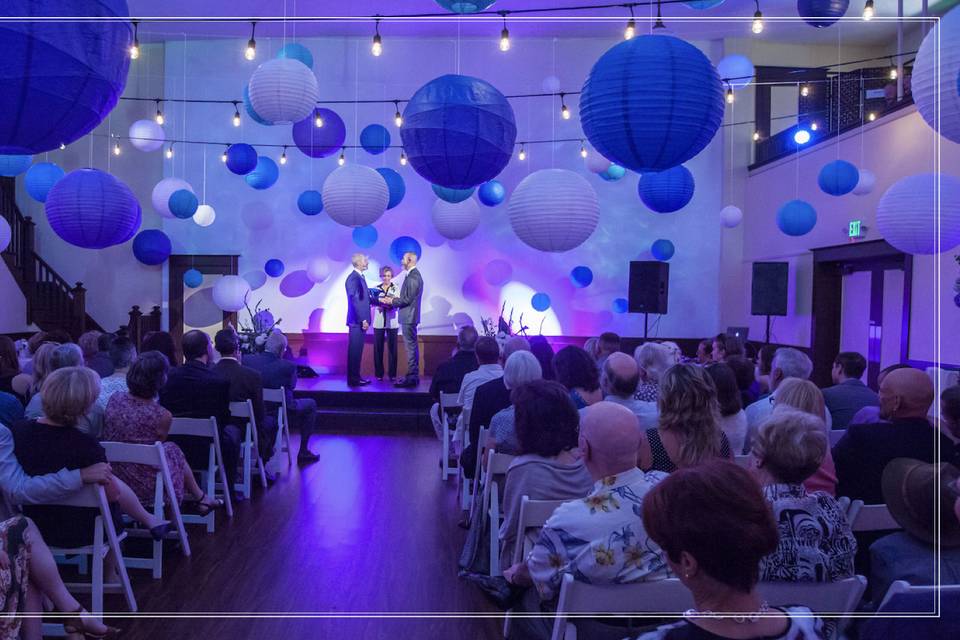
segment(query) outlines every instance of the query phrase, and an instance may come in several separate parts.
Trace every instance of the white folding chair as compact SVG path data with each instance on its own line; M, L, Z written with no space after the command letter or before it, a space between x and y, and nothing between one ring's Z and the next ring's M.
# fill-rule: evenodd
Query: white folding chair
M285 388L283 387L277 389L263 388L263 398L264 402L271 402L279 405L278 414L278 425L277 436L275 446L275 451L287 454L288 466L292 466L292 455L290 445L290 436L288 411L286 399ZM309 437L309 434L301 434L301 437Z
M462 408L462 404L459 402L457 393L447 393L441 392L439 403L439 415L441 424L442 440L441 480L445 482L449 476L458 474L459 468L459 464L450 464L450 456L452 451L450 430L448 424L447 411L458 408Z
M831 637L838 636L849 613L855 610L864 592L867 582L864 576L856 575L849 578L834 582L762 582L758 584L758 591L762 598L771 606L802 605L819 615L825 615L837 618L837 623Z
M216 419L212 417L206 419L174 417L168 435L172 436L176 435L200 437L210 439L207 468L202 470L193 470L200 473L200 483L209 497L224 499L227 517L233 517L233 509L226 476ZM185 523L197 523L206 525L208 534L215 532L216 509L204 515L194 514L185 514L181 517Z
M115 463L146 465L156 469L155 491L153 507L154 516L164 518L164 494L170 503L171 521L176 525L176 531L167 532L166 538L180 540L183 556L189 557L191 553L188 539L174 489L172 477L166 459L162 443L156 441L153 445L104 441L100 442L105 450L108 462ZM125 557L125 565L130 568L145 568L152 569L153 579L160 579L162 575L163 542L153 540L152 558ZM127 532L130 537L152 537L148 530L131 528Z
M247 420L243 441L241 445L241 465L242 477L240 482L235 485L235 490L239 491L249 500L252 496L252 473L258 473L262 487L266 488L267 484L263 460L260 455L258 445L258 435L256 421L253 410L252 400L229 403L229 407L231 416Z
M892 530L898 530L902 528L892 516L886 504L875 504L867 505L861 500L852 500L847 515L853 532L862 532Z
M482 506L489 519L489 546L490 576L496 576L503 575L499 563L499 529L502 517L499 491L498 478L505 475L514 457L491 450L488 453L488 461L483 488L484 501Z
M828 430L829 445L831 448L835 446L845 434L847 430L834 429Z
M933 585L912 585L908 582L904 580L898 580L891 583L878 608L877 612L883 612L886 607L894 596L902 594L928 594L935 595L939 593L956 593L960 592L960 585L943 585L939 586Z
M747 454L743 455L736 455L734 459L735 463L739 466L745 469L751 469L753 465L752 460L752 454Z

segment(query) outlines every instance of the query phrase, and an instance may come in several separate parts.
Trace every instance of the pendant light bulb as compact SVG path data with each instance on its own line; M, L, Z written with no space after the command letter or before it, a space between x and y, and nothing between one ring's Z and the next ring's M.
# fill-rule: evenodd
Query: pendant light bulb
M172 142L171 144L167 149L165 155L167 159L172 159L174 155L173 146Z
M399 109L398 101L394 101L395 107L395 111L394 120L395 124L398 128L402 126L403 122L402 114Z
M121 149L118 141L114 144L113 153L115 156L119 156L121 152Z
M346 163L345 155L344 151L341 151L341 153L339 156L338 161L338 165L342 166Z
M132 60L137 60L140 56L140 44L138 38L138 22L133 20L134 33L133 37L133 41L129 49L129 55Z
M283 150L279 160L280 165L284 165L288 162L287 161L286 147L283 147Z
M399 160L399 161L402 166L406 166L407 162L407 158L404 152L402 150L401 152Z
M753 34L757 34L758 35L762 33L764 29L764 25L762 12L758 8L754 15L751 28Z
M866 0L864 8L862 14L862 18L864 21L868 21L872 19L875 15L874 0Z
M585 159L588 155L587 149L586 149L584 144L582 143L581 142L580 152L580 156Z
M240 127L241 123L241 118L237 102L234 102L235 109L235 113L233 114L232 123L234 127Z
M157 107L156 113L155 120L158 125L164 125L164 117L161 108L160 104L161 104L159 100L156 101Z
M382 40L381 36L379 32L379 26L380 20L378 17L375 21L375 34L373 38L371 49L373 56L377 57L381 56L382 52Z
M503 20L503 27L501 31L499 46L500 51L505 52L510 50L511 45L509 33L506 23L506 18L507 12L501 10L500 14Z
M227 150L225 149L222 154L220 159L222 163L226 163L228 158L227 154Z
M324 123L322 116L318 113L315 116L315 125L318 129L319 128L323 127Z
M627 25L624 32L624 39L629 40L635 37L636 33L636 24L635 20L632 16L628 21Z
M247 60L250 61L254 60L256 56L256 49L255 30L256 22L251 22L251 36L247 44L244 55Z
M526 153L523 145L521 143L520 149L518 155L518 159L523 162L526 158Z
M803 98L809 96L810 90L810 89L809 85L805 84L801 85L800 94Z
M733 104L735 100L734 92L732 87L728 86L725 95L726 100L727 104Z
M761 136L760 132L755 130L752 135L752 138L754 142L755 142L759 141Z

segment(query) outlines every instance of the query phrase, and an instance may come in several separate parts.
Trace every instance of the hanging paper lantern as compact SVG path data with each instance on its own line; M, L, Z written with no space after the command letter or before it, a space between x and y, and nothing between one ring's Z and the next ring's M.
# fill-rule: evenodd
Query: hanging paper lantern
M467 14L480 12L488 8L494 4L494 0L436 0L436 3L443 8L454 13L461 14Z
M623 314L628 312L629 304L627 298L615 298L612 303L612 312L619 314Z
M0 252L5 251L10 244L12 237L12 229L4 216L0 216Z
M315 190L306 190L299 195L297 202L298 209L304 214L310 216L316 215L323 211L323 203L321 193Z
M222 277L214 284L212 295L214 303L220 309L227 312L235 312L244 308L247 302L247 299L251 292L251 286L243 277L236 275L227 275Z
M583 266L576 266L571 271L570 278L575 287L584 288L588 286L592 283L594 276L592 271L589 267Z
M24 179L24 185L29 195L34 199L40 202L45 202L50 189L65 175L64 170L54 163L45 162L41 162L33 165L28 169Z
M421 256L422 252L421 246L417 240L408 236L400 236L393 241L390 246L389 252L391 260L396 264L400 264L405 253L411 252L415 254L419 260Z
M620 180L625 176L626 170L621 166L614 164L610 164L610 166L604 171L598 174L604 181L613 182Z
M508 216L513 230L522 241L533 248L541 251L556 252L568 251L582 244L595 230L599 221L599 205L595 190L584 177L569 170L555 169L546 169L534 172L523 179L514 191L508 204Z
M584 85L579 105L582 127L589 140L601 155L622 166L637 172L662 171L681 164L695 156L712 140L720 125L724 114L723 90L717 72L703 53L691 44L672 36L644 35L619 43L604 53L593 67Z
M695 185L693 176L687 168L681 165L661 172L653 172L643 174L638 184L638 191L641 201L650 209L659 213L669 213L677 211L688 205L694 195Z
M334 111L324 108L317 108L306 118L294 124L292 128L292 137L298 149L310 158L321 158L329 156L336 152L343 146L346 136L346 129L342 118ZM323 122L321 127L316 126L317 116Z
M859 169L859 176L857 184L853 191L854 195L866 195L872 192L876 182L876 177L874 173L866 169Z
M359 248L369 248L376 244L378 237L378 231L371 225L370 225L353 229L352 234L353 241Z
M505 198L506 192L502 183L496 180L491 180L480 185L478 189L478 198L485 206L495 206L501 204Z
M818 183L821 190L829 195L840 196L847 194L855 189L859 180L859 173L856 167L849 162L842 160L835 160L824 165L819 172Z
M168 208L174 217L181 219L191 218L197 211L199 204L198 198L192 191L185 189L179 189L171 194L168 204Z
M914 62L911 85L913 99L921 115L930 127L936 130L939 116L939 131L942 136L960 145L960 10L954 8L945 14L935 27L925 35Z
M944 174L921 174L903 178L890 187L881 198L877 210L877 226L884 239L900 251L911 254L934 254L951 250L960 244L960 178ZM937 178L940 182L939 205L939 235L937 227Z
M216 213L213 207L207 204L203 204L198 206L196 211L193 216L193 220L199 227L208 227L216 220Z
M319 96L318 84L312 70L301 61L289 58L274 58L263 63L252 75L249 82L250 101L253 108L262 118L275 124L294 123L301 121L312 113Z
M721 5L725 0L692 0L685 3L689 7L696 10L704 10L712 8Z
M389 192L385 180L372 168L352 163L338 168L328 175L322 189L322 199L326 210L331 219L340 224L352 227L366 226L374 223L384 212L389 201Z
M298 43L288 43L279 50L276 57L279 58L288 58L297 60L312 70L314 62L313 56L307 47Z
M741 209L732 205L728 205L721 210L720 215L722 225L727 228L734 228L738 226L742 220L743 216L743 213Z
M32 157L29 155L0 155L0 176L13 177L18 175L28 170L32 162Z
M83 16L89 20L7 20L0 27L0 49L3 53L3 68L0 76L0 154L33 154L52 150L75 141L93 130L112 111L124 89L130 62L128 51L133 39L131 23L121 19L129 15L126 0L102 0L95 2L76 0L4 0L1 14L8 17L36 17Z
M475 231L480 222L481 214L479 206L473 198L468 199L454 203L439 199L434 203L432 211L432 218L434 226L440 235L448 239L457 240L465 238Z
M533 295L531 299L531 305L535 311L546 312L551 306L551 300L548 294L542 292L538 292Z
M244 176L248 185L257 190L264 190L274 185L279 177L279 169L276 163L270 158L266 156L259 156L255 168Z
M438 77L419 88L404 109L401 136L403 146L412 167L430 183L449 188L462 189L474 187L497 176L510 160L516 138L516 124L512 108L503 94L486 81L468 76L450 74Z
M658 239L651 244L651 253L654 258L659 261L669 261L673 256L675 252L675 246L670 240L664 239Z
M390 147L391 138L388 130L380 124L370 124L361 131L360 140L361 147L369 153L376 155L380 154Z
M434 192L440 199L450 203L459 203L469 198L474 192L476 188L460 189L452 189L436 185L431 185Z
M814 228L817 220L816 210L808 203L802 200L796 199L787 202L781 206L777 213L776 220L778 226L783 233L790 236L801 236L806 234Z
M130 125L128 132L129 140L132 146L141 151L146 152L152 152L161 148L165 140L165 132L162 126L155 121L150 119L144 119L136 121Z
M184 285L190 288L196 288L202 285L203 281L203 275L199 270L192 268L184 272L183 279Z
M264 272L271 277L279 277L284 273L285 267L284 263L278 259L270 259L265 263Z
M134 195L126 185L111 175L95 169L84 168L71 172L55 184L49 191L45 206L46 216L51 227L60 238L75 246L90 249L101 249L126 242L132 238L141 224L141 209Z
M808 24L816 28L822 28L829 27L844 16L849 6L849 0L797 0L797 9L798 13L804 20Z
M243 143L237 143L229 146L226 152L227 156L226 165L231 172L238 175L245 175L254 170L257 164L258 157L254 148L250 145Z
M750 84L753 79L755 72L755 68L750 59L745 56L737 54L733 54L725 57L717 64L717 71L721 80L725 80L727 84L735 90L739 90L744 88Z
M258 114L253 107L250 101L249 92L249 85L245 85L243 91L243 99L245 110L249 117L256 123L266 126L271 126L275 124L267 120Z
M405 195L405 183L402 176L396 171L390 168L384 167L375 169L383 178L387 185L389 193L389 199L387 207L388 210L397 206L403 199Z
M170 218L176 218L169 206L170 199L173 193L179 190L185 190L193 193L193 187L185 181L178 178L165 178L156 184L153 190L151 199L154 210L163 217Z
M601 174L605 172L610 168L612 163L595 150L591 149L584 160L584 164L589 171L596 174Z
M307 265L306 271L308 279L315 283L321 283L330 277L331 270L330 265L324 257L315 257L310 260Z
M132 249L135 257L138 261L146 265L159 265L166 261L172 252L172 247L170 239L163 231L156 229L150 229L139 232L134 238Z

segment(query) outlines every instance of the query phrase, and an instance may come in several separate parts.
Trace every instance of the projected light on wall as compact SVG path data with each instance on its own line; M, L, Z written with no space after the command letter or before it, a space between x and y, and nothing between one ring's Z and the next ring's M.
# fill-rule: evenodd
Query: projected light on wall
M552 307L543 312L535 311L531 305L531 300L538 290L519 282L512 281L504 285L500 294L498 308L484 315L491 315L495 318L501 307L505 304L505 316L509 316L510 310L513 309L514 331L519 331L518 321L521 313L523 313L523 323L528 326L528 335L540 335L542 322L542 334L552 336L562 335L562 329L556 314Z

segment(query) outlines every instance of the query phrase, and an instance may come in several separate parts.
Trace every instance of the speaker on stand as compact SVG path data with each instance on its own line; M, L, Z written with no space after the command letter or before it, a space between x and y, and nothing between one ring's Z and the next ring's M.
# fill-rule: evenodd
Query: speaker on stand
M754 262L752 266L751 305L751 315L766 315L766 330L765 341L769 345L770 339L771 316L786 316L788 299L788 262Z
M648 338L648 314L666 314L668 305L669 263L658 261L631 261L629 277L628 308L629 313L644 313L644 340Z

